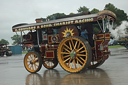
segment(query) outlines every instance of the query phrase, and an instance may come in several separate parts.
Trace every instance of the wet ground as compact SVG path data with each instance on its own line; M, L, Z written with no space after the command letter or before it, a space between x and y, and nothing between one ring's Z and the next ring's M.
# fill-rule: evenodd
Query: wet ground
M43 67L42 68L38 73L39 74L32 74L26 71L24 67L23 61L24 55L16 55L9 57L0 57L0 85L128 85L128 50L122 47L123 48L115 48L109 50L111 50L111 54L109 58L103 65L96 69L90 70L85 71L87 72L76 74L71 74L65 71L59 65L54 69L56 70L48 70Z

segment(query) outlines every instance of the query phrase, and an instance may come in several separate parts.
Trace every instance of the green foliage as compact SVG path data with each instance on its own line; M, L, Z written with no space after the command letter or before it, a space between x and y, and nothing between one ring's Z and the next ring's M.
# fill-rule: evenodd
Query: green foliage
M76 13L72 13L72 12L68 15L74 15Z
M14 41L13 44L13 45L17 45L20 44L21 38L21 36L19 35L14 35L10 38Z
M93 31L94 29L94 34L98 34L100 30L99 28L95 27L94 27Z
M79 10L76 10L80 13L85 12L89 12L89 8L88 8L84 6L77 9Z
M57 17L61 17L66 15L63 13L57 13L47 16L48 21L49 20L53 20L57 18Z
M91 14L98 13L100 11L98 9L94 8L91 10Z
M0 44L4 44L8 45L9 43L7 40L3 39L1 39L0 42Z
M113 4L109 3L110 4L106 4L104 9L107 10L109 10L115 13L117 17L116 24L118 27L121 23L121 22L125 20L128 21L128 17L126 13L125 14L124 10L119 9L114 6Z
M45 22L46 20L46 18L42 18L42 21Z

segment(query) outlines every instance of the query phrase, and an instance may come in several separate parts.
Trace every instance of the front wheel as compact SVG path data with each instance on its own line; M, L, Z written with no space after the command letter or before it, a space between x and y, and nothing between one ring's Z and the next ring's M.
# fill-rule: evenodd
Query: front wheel
M91 61L92 57L91 49L89 44L86 40L81 37L77 36L71 36L73 37L68 37L62 40L60 44L59 45L57 54L58 56L58 60L61 67L65 70L72 73L77 73L82 71L86 68L87 68Z
M36 52L29 52L25 55L24 60L24 65L27 71L32 73L36 73L37 72L41 69L42 65L42 59L38 53Z
M44 58L43 62L43 66L48 69L54 69L58 64L58 60L57 59L49 60L45 60Z

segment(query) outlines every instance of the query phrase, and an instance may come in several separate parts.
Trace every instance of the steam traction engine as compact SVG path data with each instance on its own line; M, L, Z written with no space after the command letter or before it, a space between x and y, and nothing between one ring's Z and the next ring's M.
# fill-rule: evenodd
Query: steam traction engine
M43 63L44 67L48 69L52 69L56 67L59 61L60 66L65 70L72 73L77 73L83 71L87 68L95 68L103 64L108 57L109 56L108 43L110 39L110 34L108 30L106 30L110 27L112 28L114 22L116 18L116 16L113 12L106 10L104 10L100 12L95 14L84 13L80 15L80 14L70 16L66 16L58 19L44 22L40 21L40 19L36 19L37 23L28 24L24 23L15 25L12 28L13 32L20 32L23 37L23 45L31 44L34 48L26 54L24 58L24 65L27 71L28 71L32 73L38 72L41 68ZM87 33L88 39L83 38L81 33L86 29L88 33L88 35ZM96 33L94 29L98 30ZM27 30L27 34L25 34L26 32Z

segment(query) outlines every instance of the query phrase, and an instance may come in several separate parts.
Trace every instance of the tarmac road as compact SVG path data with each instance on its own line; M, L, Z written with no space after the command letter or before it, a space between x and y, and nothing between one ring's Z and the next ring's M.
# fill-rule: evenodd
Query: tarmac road
M0 85L128 85L128 50L122 47L123 48L115 48L109 50L111 50L111 54L109 58L103 65L96 69L90 70L85 71L87 72L75 74L71 74L62 69L59 64L56 68L54 69L56 70L48 70L43 67L41 69L38 73L39 74L32 74L26 71L24 67L23 61L24 55L16 55L9 57L0 57Z

